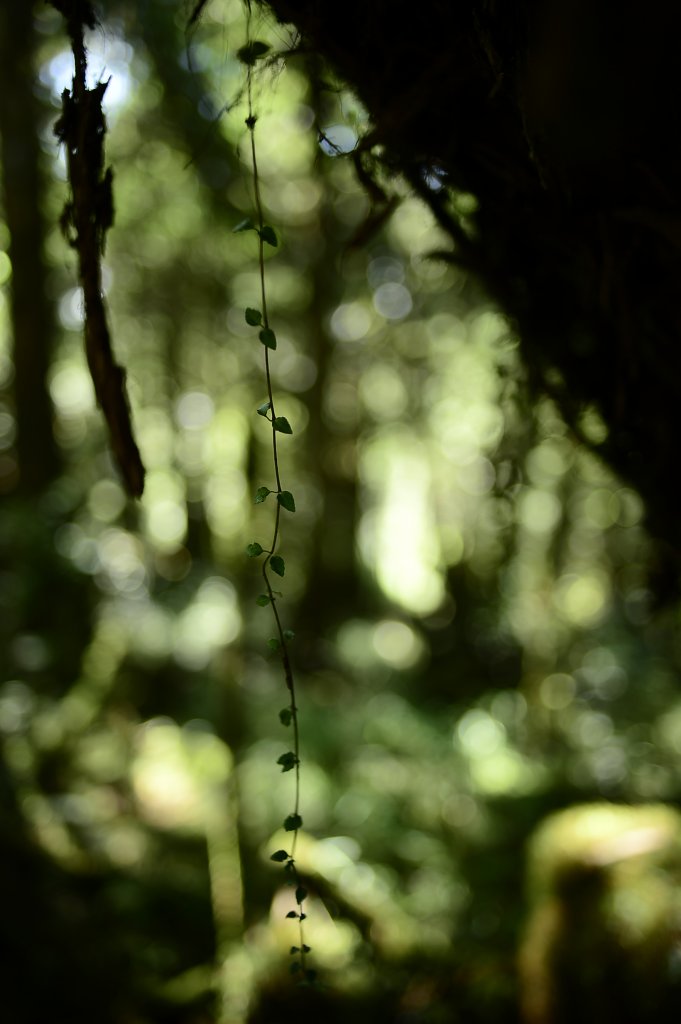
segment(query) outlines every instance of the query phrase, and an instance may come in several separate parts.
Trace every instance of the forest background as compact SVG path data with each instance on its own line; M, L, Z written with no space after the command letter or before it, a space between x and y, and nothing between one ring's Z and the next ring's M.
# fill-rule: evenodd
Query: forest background
M112 464L82 349L82 297L59 219L67 193L64 156L52 132L74 65L60 15L45 4L0 15L3 208L0 220L0 605L0 806L3 998L11 1021L189 1022L275 1018L285 1012L494 1021L518 1019L519 968L531 899L525 884L528 839L551 811L590 801L675 805L679 799L680 726L678 608L655 603L642 501L576 440L549 399L530 399L512 328L470 273L431 256L448 242L427 208L399 178L385 183L398 199L389 218L366 229L372 205L349 156L368 126L362 105L305 53L255 74L262 198L280 243L267 259L270 313L278 328L273 370L279 410L294 428L282 442L283 469L298 509L286 522L284 600L300 685L304 820L297 860L310 885L309 940L325 987L302 995L287 976L289 892L269 859L290 801L290 779L275 766L285 741L276 714L286 699L278 660L267 655L267 609L258 609L259 575L244 549L268 530L254 490L271 476L268 428L255 411L265 397L261 352L242 311L258 302L257 239L232 229L254 212L239 48L247 41L241 0L214 0L188 35L188 12L169 0L110 0L101 25L87 37L92 82L106 79L107 161L114 169L115 222L107 241L104 282L117 358L126 368L135 428L148 476L142 500L128 501ZM674 980L677 919L659 926L671 889L635 890L634 906L619 924L664 951L665 978ZM261 21L256 34L278 51L292 44L285 28ZM595 443L606 428L593 409L585 408L580 430ZM476 209L473 195L454 197L462 220Z

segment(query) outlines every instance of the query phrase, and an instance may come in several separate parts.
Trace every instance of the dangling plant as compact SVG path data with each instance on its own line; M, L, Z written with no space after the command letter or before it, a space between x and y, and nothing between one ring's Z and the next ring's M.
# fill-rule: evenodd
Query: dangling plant
M253 99L253 75L255 64L269 52L268 44L251 38L251 9L248 1L247 42L237 53L246 70L247 129L249 138L255 216L244 220L235 227L235 232L254 231L258 239L258 261L260 284L260 308L245 308L245 321L255 329L263 350L267 400L257 408L257 414L270 423L274 487L260 486L255 493L255 505L264 504L270 496L274 496L274 511L270 537L265 547L256 541L248 545L247 554L253 558L262 558L263 593L257 597L257 605L271 608L276 634L268 640L268 648L281 662L289 702L279 713L279 721L293 733L290 747L276 760L283 772L294 772L294 794L292 811L283 820L283 829L292 836L288 849L275 850L270 860L281 864L293 889L295 905L285 916L298 922L297 943L291 946L291 971L302 983L312 983L317 972L307 966L310 948L305 942L304 923L306 919L305 904L308 894L297 869L295 856L298 837L303 824L300 808L300 734L295 682L289 647L295 636L291 630L284 628L278 604L281 593L273 588L272 575L282 578L286 571L285 559L279 553L284 513L296 513L294 495L283 486L279 460L279 441L282 436L294 433L287 418L277 414L270 367L271 354L277 349L277 337L271 325L268 311L265 263L265 246L277 248L278 239L274 228L265 221L261 193L256 144L256 116Z

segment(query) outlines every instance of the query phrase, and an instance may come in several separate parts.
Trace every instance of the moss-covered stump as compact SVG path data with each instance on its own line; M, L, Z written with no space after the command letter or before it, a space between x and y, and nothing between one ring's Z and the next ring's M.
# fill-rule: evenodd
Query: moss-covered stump
M535 834L529 849L529 897L531 908L520 956L520 969L523 1019L528 1024L651 1024L671 1024L681 1019L681 814L662 805L625 806L596 804L576 807L550 817Z

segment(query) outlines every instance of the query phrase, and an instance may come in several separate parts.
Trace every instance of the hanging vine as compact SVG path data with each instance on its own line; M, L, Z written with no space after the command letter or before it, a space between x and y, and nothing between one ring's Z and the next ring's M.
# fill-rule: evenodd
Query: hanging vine
M286 570L284 558L278 553L281 537L283 512L296 513L294 495L283 487L279 456L279 435L291 435L293 431L287 417L277 415L271 375L271 353L276 350L277 341L268 312L264 246L278 247L278 240L274 228L265 222L258 166L256 139L257 118L253 98L253 74L256 63L270 51L266 43L250 38L251 10L248 2L247 43L237 53L246 70L247 131L249 137L254 206L254 217L246 219L236 226L235 232L254 231L258 239L258 262L260 286L260 308L245 308L246 323L258 330L258 338L263 347L267 400L257 408L257 414L270 422L274 487L260 486L255 493L255 504L263 504L271 494L275 497L274 517L270 539L266 547L255 541L247 546L247 554L254 559L263 556L262 575L265 591L256 599L259 606L271 608L276 634L267 641L270 651L280 658L289 700L279 714L281 724L292 731L291 749L284 752L276 761L283 772L294 772L294 795L292 812L283 820L283 829L292 836L289 849L277 849L269 859L281 864L294 891L295 908L288 911L286 917L297 921L298 931L297 942L291 946L291 973L304 983L314 982L316 971L308 967L309 946L305 942L304 923L306 919L305 904L308 894L297 868L295 853L300 830L303 824L300 794L300 733L295 681L289 647L295 634L284 627L278 605L280 594L273 586L272 575L284 577Z

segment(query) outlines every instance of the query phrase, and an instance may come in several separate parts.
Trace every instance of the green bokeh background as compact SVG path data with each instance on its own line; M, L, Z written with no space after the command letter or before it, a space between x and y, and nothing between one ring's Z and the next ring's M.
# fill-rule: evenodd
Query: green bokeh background
M212 0L197 28L186 34L188 11L168 0L114 1L88 42L92 75L107 79L107 159L114 169L116 220L107 242L104 280L117 358L126 368L135 428L148 475L142 501L127 501L112 465L82 350L82 312L74 260L57 224L67 191L64 164L51 130L73 69L60 17L37 4L31 38L38 105L35 121L23 127L40 141L44 190L31 199L45 217L46 305L54 329L40 340L50 371L21 400L37 412L22 438L31 455L31 488L18 437L8 230L0 214L0 735L0 819L3 856L0 993L12 1021L182 1022L346 1018L434 1021L517 1021L527 944L542 928L527 925L537 893L525 886L528 838L552 811L593 801L669 805L657 850L676 850L681 744L678 608L655 604L641 502L573 439L550 402L529 403L511 325L487 302L474 278L428 255L447 244L425 207L397 179L383 183L400 205L372 234L364 231L371 205L346 154L367 129L365 113L332 77L303 54L256 72L257 142L264 205L281 244L267 253L268 306L279 344L272 361L277 410L294 428L280 445L283 485L296 495L297 513L284 519L281 614L294 631L302 738L303 827L297 861L310 886L308 938L323 986L301 993L288 979L290 889L268 855L285 841L279 827L292 802L292 780L275 763L289 741L276 717L287 698L278 660L267 656L268 610L256 607L260 576L244 547L269 536L272 504L253 505L255 489L272 483L269 429L255 411L265 397L262 353L242 310L260 303L256 239L231 229L253 210L241 66L235 55L247 36L240 0ZM654 902L665 909L638 931L669 969L656 988L676 985L678 909L672 898L678 867L627 847L611 863L636 859L635 892L657 877ZM277 50L291 45L286 29L262 21L252 30ZM608 925L638 958L631 913ZM598 441L604 429L594 411L584 410L583 435ZM561 858L579 830L577 816L560 831ZM463 222L476 201L461 194L452 199ZM595 1020L626 1019L611 1000ZM40 434L47 385L50 436ZM592 863L576 838L573 863ZM643 953L639 991L652 984Z

